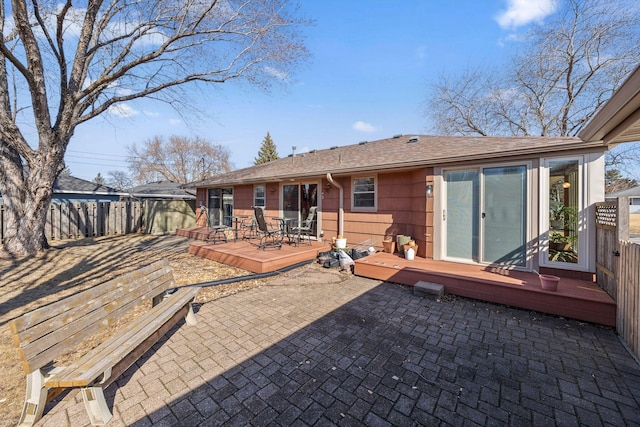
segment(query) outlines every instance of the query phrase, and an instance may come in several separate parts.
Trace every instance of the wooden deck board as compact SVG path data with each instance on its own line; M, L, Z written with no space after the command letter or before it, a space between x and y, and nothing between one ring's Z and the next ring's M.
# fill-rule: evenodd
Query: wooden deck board
M408 285L413 285L421 280L444 285L447 293L577 319L615 327L616 304L607 293L594 283L568 278L562 278L556 292L541 289L537 275L532 273L480 266L430 260L419 258L409 261L396 255L384 253L377 253L371 256L356 260L354 271L356 275Z
M196 241L189 246L189 253L256 273L263 273L270 272L302 262L316 259L318 252L329 250L330 246L321 242L314 242L310 245L302 244L295 246L284 243L282 249L270 248L263 250L258 248L254 241L239 240L236 242L230 241L226 243L220 243L214 244L201 241Z

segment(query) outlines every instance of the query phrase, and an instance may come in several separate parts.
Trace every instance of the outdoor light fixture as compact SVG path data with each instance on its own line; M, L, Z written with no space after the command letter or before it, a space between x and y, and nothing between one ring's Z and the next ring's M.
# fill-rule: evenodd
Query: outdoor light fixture
M562 185L564 189L570 188L571 184L570 182L566 181L562 184Z
M330 183L328 183L325 185L325 189L327 190L330 190L332 187Z
M433 196L433 184L428 184L426 187L426 197L428 198L432 198Z

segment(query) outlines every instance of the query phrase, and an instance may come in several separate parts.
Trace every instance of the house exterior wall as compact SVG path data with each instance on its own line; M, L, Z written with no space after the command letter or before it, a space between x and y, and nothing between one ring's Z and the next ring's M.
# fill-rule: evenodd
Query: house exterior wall
M418 255L429 258L433 256L433 198L426 198L426 185L433 182L433 168L424 168L420 170L377 174L377 210L373 212L362 212L354 211L351 206L352 186L352 176L334 177L334 180L344 187L343 201L344 211L344 236L351 245L371 240L375 242L374 247L382 250L382 242L386 237L395 239L398 234L410 235L418 246ZM329 181L323 180L322 186L323 190L321 203L322 219L320 227L327 239L338 235L339 188L325 189Z

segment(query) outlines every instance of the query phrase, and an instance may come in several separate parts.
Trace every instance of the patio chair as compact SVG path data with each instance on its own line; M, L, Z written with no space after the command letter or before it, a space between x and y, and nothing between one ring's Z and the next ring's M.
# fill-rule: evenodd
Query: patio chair
M264 210L260 207L254 207L254 214L256 222L258 226L260 241L258 245L259 248L264 250L268 247L276 247L280 250L282 247L284 232L282 227L275 228L270 226L265 220L264 215Z
M240 225L240 229L242 232L242 239L245 240L259 239L259 231L257 222L254 215L254 217L248 218L243 219Z
M314 231L314 225L316 221L316 213L317 207L314 206L310 208L307 218L298 225L290 228L290 233L298 236L298 240L303 240L306 235L306 237L309 245L311 245L311 237Z

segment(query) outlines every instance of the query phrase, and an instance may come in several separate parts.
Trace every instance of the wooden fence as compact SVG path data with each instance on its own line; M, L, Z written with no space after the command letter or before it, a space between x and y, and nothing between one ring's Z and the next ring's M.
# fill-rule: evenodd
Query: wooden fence
M143 202L122 202L82 202L52 203L47 214L47 223L45 229L45 234L48 240L59 240L133 233L144 231ZM0 237L3 241L6 231L6 215L4 205L0 203Z
M636 356L640 357L640 245L629 242L629 203L628 198L620 198L615 201L596 203L596 274L597 282L617 303L617 317L616 326L618 334Z
M620 243L620 267L618 277L617 308L617 331L620 336L636 356L640 357L640 249L640 245L626 241Z

